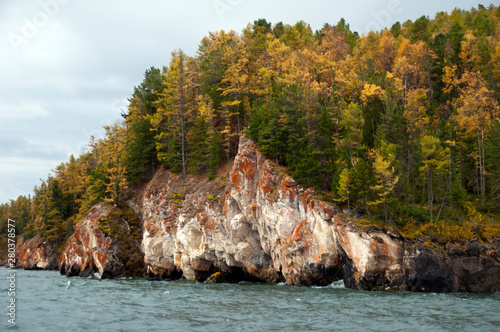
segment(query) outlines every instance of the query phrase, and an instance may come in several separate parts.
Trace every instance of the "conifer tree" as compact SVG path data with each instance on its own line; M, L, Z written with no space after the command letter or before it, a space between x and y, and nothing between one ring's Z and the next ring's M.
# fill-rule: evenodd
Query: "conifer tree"
M180 170L184 179L186 176L187 166L186 131L187 133L186 122L187 109L186 106L186 81L187 69L186 64L187 56L181 51L173 51L169 68L164 68L163 92L161 93L157 103L159 109L157 113L150 118L152 126L157 133L156 138L156 145L158 152L158 159L166 166L174 171Z
M124 152L125 134L124 128L115 123L112 127L108 126L103 127L106 131L106 144L105 142L102 158L105 165L107 176L105 195L106 197L106 201L113 203L114 205L118 205L124 195L124 191L127 189L128 185L125 161L126 156Z
M422 138L421 142L422 154L424 158L423 165L419 170L424 173L424 175L427 181L427 187L429 210L431 220L433 220L433 210L434 196L435 178L448 173L449 153L449 148L442 148L439 138L427 135Z
M384 213L385 223L389 222L387 203L391 193L398 182L399 178L396 174L395 162L396 156L396 145L382 141L380 148L372 152L374 155L373 168L375 177L377 184L372 186L371 188L375 193L377 199L368 203L371 205L377 205L382 203L384 208Z

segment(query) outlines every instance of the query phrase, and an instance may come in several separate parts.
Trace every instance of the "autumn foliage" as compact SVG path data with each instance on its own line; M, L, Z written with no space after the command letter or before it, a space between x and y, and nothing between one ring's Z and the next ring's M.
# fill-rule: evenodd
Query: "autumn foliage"
M91 140L87 152L60 165L52 176L37 186L33 197L20 197L0 207L2 224L9 216L23 221L19 231L27 235L41 234L54 237L67 235L80 214L102 200L118 206L123 203L128 188L150 177L160 166L181 174L205 174L213 179L220 163L229 161L236 155L239 138L243 134L255 140L263 153L277 164L286 167L297 181L307 186L312 186L352 212L356 210L377 222L391 223L402 227L408 224L421 233L420 225L429 224L471 222L466 206L473 205L485 224L494 223L500 211L500 8L493 5L467 11L455 8L451 13L439 12L433 20L424 16L413 22L395 23L392 27L362 35L352 31L344 20L316 31L303 21L290 25L280 22L273 24L263 19L251 23L240 33L231 30L213 32L203 38L195 56L188 56L180 50L173 51L168 66L148 69L141 84L135 88L122 122L106 129L106 138Z

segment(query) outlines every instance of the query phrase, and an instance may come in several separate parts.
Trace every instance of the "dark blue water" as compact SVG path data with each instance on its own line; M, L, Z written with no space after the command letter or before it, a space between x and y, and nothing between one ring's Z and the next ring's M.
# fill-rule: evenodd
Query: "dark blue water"
M500 331L500 295L412 293L406 292L391 293L354 291L337 284L320 288L310 288L248 283L212 285L187 281L153 281L142 279L99 280L95 279L67 278L54 271L16 271L16 326L8 323L8 270L0 268L1 331L74 331L87 330L128 331L168 330L177 331Z

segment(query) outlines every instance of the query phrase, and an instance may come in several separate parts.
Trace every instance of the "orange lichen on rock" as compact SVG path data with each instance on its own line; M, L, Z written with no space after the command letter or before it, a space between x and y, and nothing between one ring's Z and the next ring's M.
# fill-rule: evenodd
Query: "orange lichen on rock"
M259 186L261 189L263 194L266 196L274 190L275 190L274 177L272 173L267 169L263 168L261 172L261 174L259 178Z
M131 247L133 247L137 237L131 237L133 227L138 227L140 225L130 224L118 214L116 209L104 203L93 207L89 212L85 218L76 225L75 233L67 240L66 245L62 254L59 266L61 273L71 276L77 275L84 276L92 276L94 272L98 272L105 277L112 277L122 275L122 273L135 273L126 269L133 266L141 266L135 263L137 258L134 253L129 251ZM115 237L119 235L119 241L115 241L111 236ZM123 237L122 232L127 232L126 238ZM133 250L138 250L140 246L136 245ZM122 261L124 255L127 255L126 259ZM133 223L133 218L128 220ZM132 217L129 213L128 218Z
M281 199L286 199L290 201L294 201L297 196L297 185L296 181L292 178L288 176L287 177L286 176L282 182L281 189L282 196L281 194Z
M38 235L33 238L26 241L20 239L17 244L17 258L16 265L18 268L29 269L54 269L57 265L55 251L57 243L52 243L45 238Z
M241 186L240 182L241 180L241 176L240 172L236 169L233 169L230 174L231 178L231 180L236 190L241 191Z
M402 258L404 251L403 247L395 243L389 243L385 241L379 236L374 236L370 242L370 248L374 255L378 257L382 256L389 257Z
M205 233L210 234L214 229L215 231L216 224L215 220L207 215L205 214L200 213L195 216L202 227Z
M303 220L298 224L296 226L292 234L291 239L295 244L309 246L311 243L311 232L308 226L308 224L307 220Z
M127 222L131 214L120 214L117 209L105 204L95 205L77 226L73 235L68 240L61 256L61 273L87 276L96 271L107 277L120 276L125 266L135 259L135 271L145 271L150 278L176 278L185 277L202 281L219 271L231 280L256 280L268 282L285 281L290 284L305 285L327 285L343 277L346 287L364 289L381 289L404 286L421 290L447 279L449 274L453 279L445 290L459 289L463 291L482 288L485 275L500 276L500 265L496 255L500 250L500 240L493 244L468 244L469 249L450 249L453 255L441 256L388 230L372 227L361 228L358 222L349 218L334 205L318 198L326 196L300 186L283 167L264 159L253 142L242 135L237 156L232 164L228 162L211 182L206 175L189 175L185 178L160 168L151 180L134 190L128 203L142 220L133 226ZM23 244L19 254L19 261L31 259L41 266L50 249L38 240ZM471 288L465 276L461 282L457 274L470 274L463 264L470 264L471 259L478 261L471 266L477 270L475 288ZM498 291L499 277L490 277L489 291ZM428 279L427 267L439 270L438 278Z
M253 159L247 158L243 158L243 172L248 180L253 181L257 172L257 167L256 169L257 164L255 160Z

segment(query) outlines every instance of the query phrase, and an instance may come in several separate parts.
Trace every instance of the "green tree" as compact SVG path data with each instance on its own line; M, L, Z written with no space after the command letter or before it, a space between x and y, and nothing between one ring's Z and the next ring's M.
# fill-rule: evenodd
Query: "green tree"
M384 208L384 213L385 223L389 222L387 205L389 197L398 182L399 178L396 174L395 162L396 156L396 145L382 141L379 149L373 151L374 156L373 167L376 183L376 184L371 187L377 197L376 200L370 202L369 205L377 205L382 203Z
M115 123L113 126L105 126L106 134L106 140L104 146L102 157L107 179L106 178L105 200L115 205L115 206L119 204L124 196L124 193L128 186L127 174L125 165L126 157L124 152L125 140L125 132L124 128Z
M427 135L422 138L421 143L422 154L424 158L423 165L419 168L427 181L427 187L429 210L431 220L433 220L433 204L435 199L434 196L435 178L448 173L449 159L449 148L443 148L441 145L440 139L433 136Z
M153 116L157 111L157 106L159 97L163 90L161 70L152 66L145 73L143 82L138 86L134 87L134 92L132 97L129 101L128 112L122 115L125 119L126 135L127 136L125 150L127 161L127 166L130 182L134 183L138 182L155 171L157 160L154 135L149 117Z
M493 126L485 145L486 166L488 167L489 173L488 173L490 180L491 192L491 196L494 201L498 204L500 204L500 121L497 120Z
M363 138L363 131L364 121L362 109L358 105L354 103L350 103L347 108L343 111L341 120L340 121L340 126L344 129L345 133L343 139L340 139L339 146L347 150L351 164L354 164L359 157L359 151Z
M173 51L169 68L165 68L163 84L164 88L157 103L159 109L157 113L150 118L152 126L157 133L155 137L158 154L158 159L166 166L175 171L178 164L183 177L186 178L187 166L187 160L186 121L187 109L186 102L187 78L188 70L186 66L187 56L181 51Z
M351 182L351 172L348 166L347 166L340 172L337 189L337 193L340 197L340 198L336 200L342 202L347 201L348 210L350 210L350 204Z
M189 147L188 160L189 160L188 167L188 171L193 174L201 174L207 171L210 155L210 145L208 139L208 124L206 120L204 115L199 115L192 126L188 135L188 143Z

